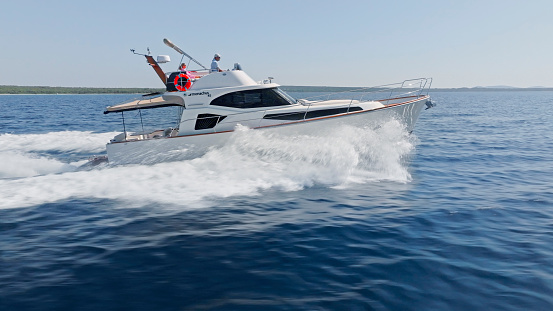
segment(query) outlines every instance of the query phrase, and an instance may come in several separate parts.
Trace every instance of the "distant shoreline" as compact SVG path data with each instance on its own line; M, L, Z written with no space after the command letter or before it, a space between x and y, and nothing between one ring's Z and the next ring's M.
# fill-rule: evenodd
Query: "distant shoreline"
M58 94L58 95L71 94L143 94L159 92L165 92L164 88L103 88L81 87L59 87L37 86L18 86L0 85L0 95L35 95ZM473 87L473 88L464 87L462 88L431 88L429 92L482 92L499 91L503 92L524 91L553 91L553 88L502 88ZM340 87L318 86L280 86L284 91L291 92L341 92L354 91L360 89L360 87Z
M9 95L14 95L21 94L19 95L50 94L57 94L61 95L66 94L143 94L164 91L164 89L150 88L102 88L80 87L60 87L38 86L22 86L4 85L0 85L0 94Z

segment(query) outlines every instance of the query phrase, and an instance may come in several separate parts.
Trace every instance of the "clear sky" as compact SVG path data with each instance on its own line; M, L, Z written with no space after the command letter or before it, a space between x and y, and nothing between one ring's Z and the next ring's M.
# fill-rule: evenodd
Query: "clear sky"
M29 0L25 1L3 1L0 10L0 85L84 86L89 87L164 87L142 56L133 55L129 49L144 53L149 46L153 56L170 55L172 62L163 66L166 71L176 70L181 56L163 44L163 38L168 38L207 67L216 51L222 55L220 66L227 70L237 61L256 81L271 76L281 85L370 86L391 83L411 78L434 77L433 87L465 87L507 85L521 87L544 86L553 87L553 0L449 0L357 1L341 0L227 1L140 0L48 1Z

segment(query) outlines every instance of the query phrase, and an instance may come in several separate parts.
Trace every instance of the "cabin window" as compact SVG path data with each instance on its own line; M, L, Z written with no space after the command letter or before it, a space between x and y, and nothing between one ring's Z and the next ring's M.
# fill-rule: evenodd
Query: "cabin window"
M271 89L263 89L240 91L229 93L215 99L211 103L211 105L246 109L244 108L257 108L290 105L294 102L287 97L282 96L280 92L282 91L273 88Z
M197 119L195 125L195 130L200 130L213 128L220 122L227 117L223 116L214 114L198 114Z

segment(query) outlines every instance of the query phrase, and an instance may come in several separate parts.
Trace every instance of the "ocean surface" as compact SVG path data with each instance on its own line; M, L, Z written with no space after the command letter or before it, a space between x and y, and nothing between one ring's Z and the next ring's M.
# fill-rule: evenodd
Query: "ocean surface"
M105 154L105 143L122 129L120 114L102 115L105 106L117 104L136 95L0 95L0 310L437 310L553 310L553 92L507 91L503 92L430 92L437 106L423 112L411 136L395 120L383 120L379 128L337 128L331 137L304 136L286 137L245 129L235 132L227 144L193 160L145 166L88 165L88 157ZM177 120L172 110L158 114L150 110L142 113L143 123L168 117L170 125ZM127 128L141 128L137 113L128 113Z

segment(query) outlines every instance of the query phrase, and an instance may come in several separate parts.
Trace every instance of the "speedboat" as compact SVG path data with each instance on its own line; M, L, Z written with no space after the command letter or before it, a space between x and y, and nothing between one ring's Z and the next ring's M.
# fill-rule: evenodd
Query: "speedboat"
M253 130L274 131L289 135L315 133L319 134L341 125L350 125L362 127L377 124L379 120L394 118L402 122L406 130L411 132L422 110L433 106L428 92L432 83L432 78L421 78L375 87L335 92L316 97L297 99L286 93L279 84L273 83L273 77L262 81L254 81L237 63L232 70L212 72L165 38L166 44L199 65L203 69L179 71L165 73L159 64L167 62L171 59L165 55L158 56L157 61L150 55L143 54L165 85L165 92L148 94L137 99L106 108L104 113L121 113L123 122L123 132L115 136L106 146L109 164L146 164L195 158L201 156L212 147L224 144L238 127L246 127ZM139 112L145 109L158 109L177 106L177 122L173 126L150 131L129 132L125 125L124 113L131 111Z

